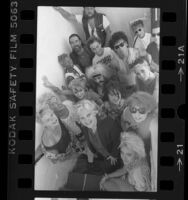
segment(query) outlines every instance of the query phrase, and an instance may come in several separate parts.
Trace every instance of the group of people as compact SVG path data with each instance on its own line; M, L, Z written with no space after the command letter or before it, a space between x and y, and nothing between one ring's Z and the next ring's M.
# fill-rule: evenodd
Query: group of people
M69 43L72 49L71 53L64 53L58 56L58 62L63 69L65 82L66 84L59 88L52 84L45 75L43 78L43 83L45 87L49 88L49 92L44 93L37 101L36 116L36 120L43 125L44 129L41 139L41 143L36 150L36 162L44 155L54 163L59 162L63 162L73 156L77 156L77 161L73 171L82 174L91 174L102 176L100 183L101 190L110 191L156 191L157 183L157 163L158 119L159 75L158 57L159 51L159 45L157 36L145 32L143 20L139 19L135 20L131 25L132 30L135 35L134 43L131 48L126 33L122 31L112 32L108 18L103 14L96 11L95 7L83 7L83 15L75 15L68 12L64 9L60 7L54 7L54 10L61 14L66 20L77 22L82 24L86 39L86 43L84 43L79 35L74 33L69 38Z

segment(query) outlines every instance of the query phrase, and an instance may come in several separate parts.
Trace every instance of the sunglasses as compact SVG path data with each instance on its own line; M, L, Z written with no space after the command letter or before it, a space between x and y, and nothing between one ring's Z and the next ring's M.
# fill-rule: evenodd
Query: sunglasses
M118 45L116 45L115 44L114 49L117 50L121 47L124 47L125 43L126 42L122 42Z
M161 36L160 35L159 33L154 34L154 32L152 35L153 37L157 36Z
M144 108L143 108L129 107L130 112L132 113L136 113L137 111L141 114L145 114L146 113L146 109Z
M142 31L141 27L140 29L139 29L136 31L135 32L136 35L137 33Z

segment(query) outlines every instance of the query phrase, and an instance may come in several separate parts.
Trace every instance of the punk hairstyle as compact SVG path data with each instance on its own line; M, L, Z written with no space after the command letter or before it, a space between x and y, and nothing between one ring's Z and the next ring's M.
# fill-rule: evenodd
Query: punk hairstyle
M115 32L111 37L110 41L109 42L109 47L110 45L111 49L115 49L114 48L115 43L121 39L122 39L128 44L129 44L127 36L123 31L117 31L119 32Z
M143 64L144 62L148 62L147 63L150 68L150 65L148 61L148 58L145 56L140 56L142 57L138 57L133 63L129 65L130 67L130 69L132 69L138 64Z
M140 20L137 20L131 24L132 27L136 27L136 26L140 25L144 26L143 20L139 19Z

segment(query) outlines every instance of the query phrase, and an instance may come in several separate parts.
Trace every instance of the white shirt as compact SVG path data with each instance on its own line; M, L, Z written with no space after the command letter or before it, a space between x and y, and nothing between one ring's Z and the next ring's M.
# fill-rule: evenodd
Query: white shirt
M106 16L103 15L103 26L105 30L110 24L110 23ZM83 15L75 15L77 22L82 24L82 21ZM88 23L88 28L90 36L91 36L92 29L90 25ZM95 27L93 35L97 37L98 37L97 32Z
M118 58L117 57L115 53L111 48L107 47L105 47L104 50L103 55L100 56L96 55L94 57L92 63L93 61L93 65L99 64L99 63L103 64L107 66L110 66L111 62L112 62L114 57Z
M151 34L149 33L145 33L145 36L142 38L137 37L139 38L137 38L135 44L134 43L134 48L137 48L141 50L141 49L145 49L146 50L151 40Z

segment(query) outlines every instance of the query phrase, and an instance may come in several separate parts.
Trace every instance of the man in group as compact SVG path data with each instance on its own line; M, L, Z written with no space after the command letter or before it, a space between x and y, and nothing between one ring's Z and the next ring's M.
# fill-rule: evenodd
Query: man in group
M102 42L102 46L108 46L108 43L110 39L111 35L110 23L106 16L103 14L102 13L98 13L95 9L95 7L83 7L83 14L79 15L77 15L70 13L61 7L54 7L54 9L58 11L64 18L72 22L76 22L82 24L83 29L85 33L86 39L87 40L90 38L88 37L94 36L100 38L101 42Z
M95 65L88 67L86 71L86 76L90 82L91 81L94 82L94 88L93 88L96 93L98 93L98 94L103 101L107 101L108 99L105 89L105 85L107 84L109 80L116 80L117 78L114 74L110 67L108 68L103 64L100 63Z
M93 65L99 64L106 65L104 66L112 68L112 70L114 70L115 74L119 69L119 62L117 56L113 50L109 47L102 47L102 43L100 39L96 37L93 36L92 38L91 36L87 42L87 45L88 47L95 55L92 61Z
M79 35L77 34L73 34L69 36L69 43L72 49L72 53L71 51L70 56L74 64L79 66L81 69L84 74L85 72L86 68L92 65L92 60L94 55L90 52L88 48L84 45Z
M146 50L151 41L151 34L146 32L145 29L144 23L142 19L137 19L135 20L131 23L131 26L134 33L134 42L133 46L134 48L138 48L140 50Z
M134 62L136 59L142 56L145 56L147 59L149 63L152 70L154 71L158 71L158 65L155 64L152 60L151 55L150 55L145 51L147 50L141 50L141 51L138 49L129 47L128 39L125 33L121 31L117 32L115 32L112 36L110 42L110 47L114 50L117 55L117 56L119 59L119 67L120 65L119 76L120 82L125 82L128 87L132 88L135 86L136 82L135 78L135 74L130 68L130 67Z

